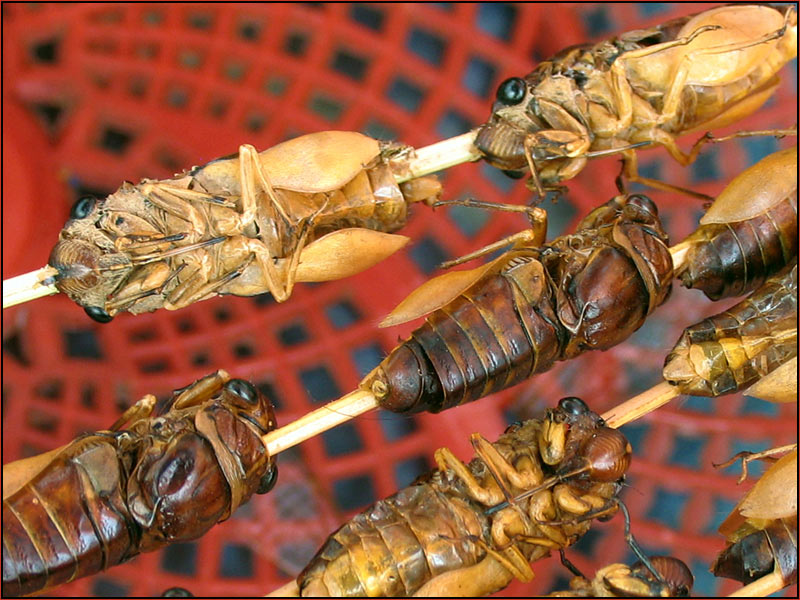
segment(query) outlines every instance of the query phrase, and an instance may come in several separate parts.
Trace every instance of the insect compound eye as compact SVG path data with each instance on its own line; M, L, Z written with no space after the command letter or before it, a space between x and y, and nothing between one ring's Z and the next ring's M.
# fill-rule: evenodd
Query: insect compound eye
M499 102L508 106L512 106L520 103L524 99L526 91L526 85L523 79L517 77L513 77L502 82L498 88L496 97Z
M90 215L96 203L96 199L92 197L83 197L74 204L70 212L70 217L73 219L82 219Z
M658 215L658 209L654 202L646 196L639 194L628 196L627 203L628 206L636 207L641 210L656 216Z
M250 404L257 404L258 400L258 393L255 387L250 383L241 379L233 379L226 384L226 388L231 392L237 395Z
M277 465L273 465L262 477L260 481L259 486L256 491L257 494L265 494L272 489L277 481L278 471Z
M515 180L520 179L525 176L525 172L518 170L502 170L503 174L510 178Z
M586 414L589 410L588 406L580 398L574 397L565 397L559 401L558 407L562 411L574 415Z
M106 323L110 322L114 317L100 307L94 306L89 306L84 308L87 315L94 320L101 323Z
M186 589L181 587L172 587L167 589L162 593L161 597L170 598L182 598L195 597L192 593Z

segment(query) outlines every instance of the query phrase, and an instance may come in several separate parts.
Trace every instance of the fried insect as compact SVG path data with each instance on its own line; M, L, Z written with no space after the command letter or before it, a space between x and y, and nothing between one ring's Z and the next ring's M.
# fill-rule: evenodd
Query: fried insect
M702 138L687 155L677 146L676 138L687 133L723 127L754 113L776 91L779 70L797 54L797 12L794 6L773 7L748 5L731 5L676 19L655 27L628 32L596 44L571 46L544 62L524 78L514 77L500 84L489 121L480 128L475 144L490 164L505 170L531 169L532 187L543 197L545 188L576 176L592 155L621 152L625 161L625 174L629 180L672 191L687 191L668 184L638 176L634 146L660 144L683 166L693 161L706 138Z
M631 447L621 432L604 426L604 422L578 398L563 398L556 409L548 409L543 420L532 420L512 426L493 444L477 433L470 438L477 455L467 466L444 447L434 454L439 469L422 476L412 485L368 508L332 534L296 580L302 596L481 596L504 588L514 577L527 582L534 576L529 563L576 542L589 528L593 518L609 518L618 510L617 494L630 461Z
M719 531L727 538L728 544L710 568L716 576L731 578L747 584L773 572L779 572L785 587L797 582L798 559L797 534L797 449L792 450L769 468L750 491L744 497L720 526Z
M95 573L121 563L138 554L172 543L198 538L219 521L226 519L254 493L266 493L276 481L277 470L273 458L267 454L260 437L276 426L271 403L251 384L218 371L175 393L164 406L157 406L155 396L146 396L130 409L108 430L83 435L60 450L39 472L3 498L3 596L14 596L31 593Z
M770 276L779 271L796 257L798 248L797 209L797 146L768 156L737 176L717 198L701 220L701 226L682 242L673 248L674 253L686 254L681 267L676 269L676 275L687 288L699 288L712 300L746 294L757 288Z
M548 597L584 597L588 598L605 597L637 597L652 598L675 597L688 597L694 582L694 577L686 564L679 559L669 556L653 556L648 559L663 581L659 581L649 569L640 561L631 566L615 563L599 569L591 581L579 573L570 581L570 590L551 593Z
M609 348L629 337L669 294L672 276L672 261L654 203L642 195L616 197L587 216L573 235L566 235L538 248L545 229L533 230L514 237L515 247L484 266L471 270L446 273L419 287L393 311L381 326L404 322L431 312L425 323L400 344L359 385L375 396L382 407L398 412L440 411L515 385L532 375L548 370L556 361L569 359L589 350Z
M744 300L728 310L686 328L671 352L667 355L662 373L665 380L678 387L683 394L715 397L744 389L797 355L797 260L793 264L770 278L757 290Z
M290 297L295 281L325 281L346 277L367 269L402 247L409 238L389 233L405 225L410 202L436 202L442 187L433 175L397 185L393 172L412 148L384 143L354 132L329 131L298 137L259 153L250 145L241 145L238 155L222 158L163 181L145 180L136 185L128 183L101 202L88 197L77 202L48 261L58 272L54 285L83 307L91 317L104 323L123 310L136 314L163 308L175 310L218 294L253 295L269 291L279 303Z

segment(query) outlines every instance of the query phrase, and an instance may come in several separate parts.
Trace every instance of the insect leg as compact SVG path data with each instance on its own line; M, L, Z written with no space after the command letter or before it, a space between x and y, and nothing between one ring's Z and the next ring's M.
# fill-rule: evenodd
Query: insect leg
M563 566L564 566L574 575L586 579L582 573L566 556L565 552L563 548L559 549L560 560Z
M657 180L640 176L638 173L638 161L637 156L634 150L627 150L622 152L623 156L623 170L625 178L629 181L643 184L652 188L692 196L708 202L713 201L713 198L707 195ZM683 165L683 158L678 158L678 156L684 157L685 156L679 148L670 134L654 128L653 132L659 132L663 135L655 135L654 143L658 143L664 146L670 154L674 158Z
M444 262L440 264L440 268L446 269L486 255L506 246L510 245L527 244L534 246L538 246L544 243L543 234L546 229L546 221L543 227L534 229L527 229L509 236L475 251L453 260Z
M256 257L251 253L237 268L212 281L205 283L205 275L199 267L189 278L174 289L165 300L164 307L168 310L177 310L211 295L219 289L243 273Z
M230 379L230 375L224 370L221 369L200 379L185 388L176 391L176 397L172 404L172 408L179 409L200 404L209 399L221 389Z
M457 458L448 448L444 447L436 450L434 457L436 463L439 469L443 470L450 469L465 485L468 496L477 502L487 505L492 505L501 502L504 498L503 494L499 489L492 490L482 486L464 463Z
M715 468L725 468L733 464L741 458L742 460L742 474L737 483L740 484L746 480L748 473L748 463L755 460L766 460L775 461L774 455L785 453L797 448L797 444L791 444L789 445L773 448L760 452L755 452L743 451L736 454L728 460L722 463L712 463Z
M258 153L252 145L244 144L239 147L240 169L240 178L242 189L242 210L241 221L243 228L254 221L257 210L256 178L287 227L291 227L292 223L286 210L278 199L274 189L262 167Z
M127 424L136 421L140 419L147 418L151 415L157 400L155 396L148 394L139 400L133 405L126 409L123 413L109 428L110 431L117 431Z
M485 209L486 210L496 210L510 212L520 212L526 215L532 226L539 227L543 219L546 223L546 212L537 207L525 205L517 205L482 201L472 198L465 198L463 199L455 199L444 201L438 201L430 205L434 208L451 205Z
M194 234L200 236L206 232L207 226L201 214L191 203L198 196L209 198L209 195L161 183L143 183L141 187L141 191L153 205L189 223Z
M518 488L526 489L541 483L542 477L542 471L538 464L533 469L530 460L525 467L514 466L505 458L501 454L491 443L478 433L473 433L470 440L477 456L482 459L500 486L502 481L507 481L512 485ZM513 504L510 494L503 490L507 500Z

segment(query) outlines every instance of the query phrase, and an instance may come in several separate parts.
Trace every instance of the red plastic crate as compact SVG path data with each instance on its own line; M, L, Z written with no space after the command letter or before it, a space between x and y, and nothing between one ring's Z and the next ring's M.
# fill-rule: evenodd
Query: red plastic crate
M43 266L74 201L87 192L106 195L126 180L163 177L234 151L243 142L262 149L299 134L328 129L355 130L420 146L463 132L487 119L497 84L508 76L528 73L538 61L569 45L651 25L713 4L490 4L395 4L3 4L3 279ZM162 396L219 367L263 385L279 403L278 418L283 425L350 389L413 325L377 330L376 323L445 259L458 256L521 229L526 223L515 215L460 209L418 210L403 232L414 240L409 248L357 277L319 285L298 285L289 302L278 305L266 298L218 298L175 312L119 316L109 325L96 324L64 296L48 297L3 312L3 462L65 444L81 432L107 428L122 410L147 392ZM280 455L280 482L272 493L255 499L198 541L143 556L107 572L52 590L59 596L156 595L176 584L201 595L262 595L288 581L341 522L374 499L388 496L432 462L433 450L446 444L465 460L472 456L468 438L474 430L494 440L509 420L535 415L567 394L581 396L599 413L658 382L663 358L685 326L734 303L710 303L699 293L676 288L670 298L629 341L608 352L587 354L504 393L441 414L401 417L375 412ZM732 469L721 473L710 466L743 449L759 449L796 441L796 404L772 405L735 395L716 400L690 399L666 407L625 429L636 449L625 498L632 512L634 533L646 549L676 555L694 569L697 594L729 594L738 584L713 578L706 569L724 543L715 528L743 492ZM707 149L696 164L684 170L658 149L641 153L642 171L715 196L733 176L766 154L790 143L765 138L734 141ZM550 237L570 230L586 212L613 195L618 159L593 161L569 186L568 198L550 207ZM451 168L443 177L446 196L525 204L531 196L525 187L483 164ZM596 526L568 555L586 573L627 556L620 517ZM762 110L737 126L743 128L786 127L796 122L796 61L786 68L782 88ZM693 230L703 207L691 199L652 191L673 241ZM503 595L530 596L565 587L569 576L556 557L535 563L536 580L529 584L513 583Z

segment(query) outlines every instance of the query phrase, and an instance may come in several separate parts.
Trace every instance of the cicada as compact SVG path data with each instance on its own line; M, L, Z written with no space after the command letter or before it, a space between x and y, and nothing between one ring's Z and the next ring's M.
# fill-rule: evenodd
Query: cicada
M218 522L226 519L255 493L265 493L275 484L277 471L274 459L267 454L261 436L276 427L272 404L251 384L218 371L177 392L162 406L149 394L130 409L108 430L85 434L54 453L36 473L19 483L16 490L3 488L3 596L29 594L110 568L140 554L172 543L199 538Z
M543 418L512 426L493 444L477 433L470 438L477 456L468 465L461 462L445 447L434 453L438 469L421 477L410 486L368 508L331 535L297 579L301 596L480 596L502 589L515 577L527 582L534 577L529 563L576 542L589 528L593 518L610 518L618 509L617 493L630 461L631 447L622 433L609 427L578 398L563 398L555 409L549 409Z
M433 175L397 185L393 169L400 169L411 147L384 143L354 132L328 131L298 137L259 153L251 145L242 145L237 155L221 158L166 180L145 180L135 185L128 183L102 201L87 197L76 202L48 262L58 271L54 283L93 318L105 323L122 310L136 314L163 308L175 310L222 293L247 296L270 292L278 303L287 300L296 281L317 282L344 278L369 268L404 246L409 238L391 233L405 225L410 202L436 202L442 188Z
M797 54L797 13L795 5L775 6L733 4L672 20L658 26L627 32L602 42L569 47L541 64L524 78L514 77L500 84L490 120L479 129L475 144L490 164L508 171L530 168L533 186L542 197L545 188L578 175L591 155L621 152L625 160L625 174L630 181L638 181L659 189L686 192L670 184L639 176L634 146L662 145L676 161L685 166L694 160L705 137L687 154L678 147L675 138L688 133L724 127L756 112L778 87L780 69Z

